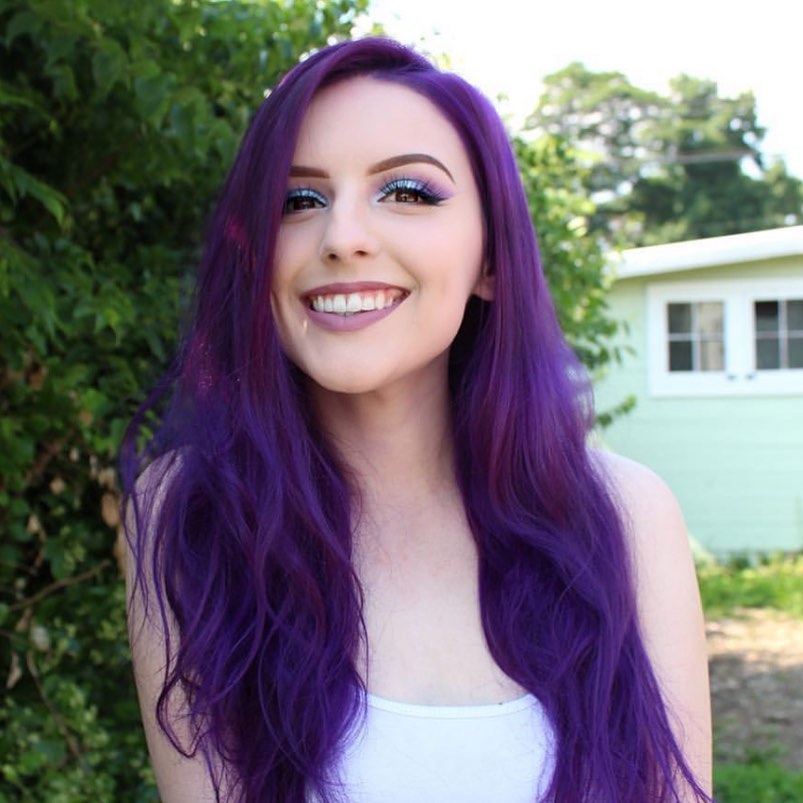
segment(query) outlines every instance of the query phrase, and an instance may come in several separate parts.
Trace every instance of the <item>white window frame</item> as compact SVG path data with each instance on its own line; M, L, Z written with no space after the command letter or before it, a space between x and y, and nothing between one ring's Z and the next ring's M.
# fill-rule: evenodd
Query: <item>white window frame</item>
M647 347L648 389L651 396L738 396L803 394L803 369L775 369L757 370L755 363L754 301L803 299L803 278L769 279L740 279L713 281L694 281L648 284L647 289ZM690 303L711 301L724 303L724 371L669 371L667 311L669 303Z

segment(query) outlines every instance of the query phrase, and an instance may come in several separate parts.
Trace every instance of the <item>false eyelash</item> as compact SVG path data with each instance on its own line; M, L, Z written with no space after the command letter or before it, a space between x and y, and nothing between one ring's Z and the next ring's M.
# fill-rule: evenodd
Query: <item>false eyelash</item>
M430 205L436 205L445 200L446 196L436 189L430 182L406 177L396 177L388 180L382 187L380 191L381 195L385 196L398 191L410 191L418 194L423 202Z
M285 214L304 210L293 210L291 207L292 202L299 199L312 199L322 206L326 206L326 198L319 192L310 187L297 187L289 190L284 201L283 210Z

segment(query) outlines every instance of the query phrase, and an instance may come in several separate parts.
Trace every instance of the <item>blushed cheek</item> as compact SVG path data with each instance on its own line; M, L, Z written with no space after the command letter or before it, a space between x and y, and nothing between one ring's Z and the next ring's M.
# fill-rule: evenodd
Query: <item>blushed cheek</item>
M276 292L271 291L270 298L271 311L279 341L283 352L292 359L292 350L291 346L292 340L289 336L288 323L287 317L284 313L280 297Z

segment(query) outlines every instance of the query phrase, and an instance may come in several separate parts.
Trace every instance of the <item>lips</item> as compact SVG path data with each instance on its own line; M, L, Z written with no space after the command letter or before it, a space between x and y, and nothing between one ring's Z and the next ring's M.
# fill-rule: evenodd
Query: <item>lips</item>
M318 312L332 313L339 315L350 315L368 311L379 310L389 307L403 297L403 291L395 289L358 293L317 295L310 297L311 308Z
M348 284L332 284L315 288L302 296L309 318L324 329L343 332L357 330L375 323L393 312L409 295L409 291L399 287L380 283L352 283Z
M317 288L304 294L304 300L309 309L318 313L342 316L349 316L388 309L401 302L409 294L404 289L389 285L363 283L359 285L329 285Z

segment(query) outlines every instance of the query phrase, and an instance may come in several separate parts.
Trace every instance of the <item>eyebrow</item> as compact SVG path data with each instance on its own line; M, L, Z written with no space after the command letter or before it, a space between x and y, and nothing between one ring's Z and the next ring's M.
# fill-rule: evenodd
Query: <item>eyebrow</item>
M433 165L441 170L454 182L453 176L443 163L434 157L427 154L417 153L395 155L369 166L368 174L376 174L400 166L416 163L425 163ZM329 174L322 169L300 165L292 165L289 172L290 177L305 177L328 178Z

